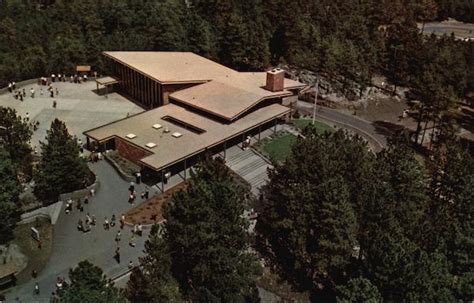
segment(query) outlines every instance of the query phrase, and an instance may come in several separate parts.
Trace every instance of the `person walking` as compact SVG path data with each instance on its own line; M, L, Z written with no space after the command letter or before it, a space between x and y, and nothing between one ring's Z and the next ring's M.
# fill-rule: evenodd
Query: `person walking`
M134 266L133 262L131 261L129 261L128 268L130 270L132 270Z
M114 257L118 264L119 263L120 265L120 247L117 247L115 251Z
M36 282L34 288L34 295L38 295L40 294L40 290L38 282Z
M56 92L56 96L60 95L59 94L59 90L56 86L55 90Z
M53 104L53 108L55 109L57 107L57 103L54 99Z
M114 227L116 222L116 218L114 213L111 218L111 222L110 223L111 227Z
M121 240L121 232L122 231L118 230L115 237L115 241L117 242L117 246Z
M24 87L22 90L23 97L26 98L26 91Z
M9 81L8 88L9 93L12 93L13 91L12 87L12 83L10 82Z
M19 94L18 93L20 101L23 101L23 94L20 92L18 92Z
M15 91L16 89L16 84L13 80L12 85L12 91Z
M55 82L56 77L55 74L51 74L51 81L54 82Z
M105 230L109 230L110 226L109 221L107 217L105 217L104 224L104 228Z
M34 98L35 96L35 91L33 87L30 89L30 94L31 98Z
M129 190L132 194L134 192L135 188L135 184L132 180L132 182L130 182Z

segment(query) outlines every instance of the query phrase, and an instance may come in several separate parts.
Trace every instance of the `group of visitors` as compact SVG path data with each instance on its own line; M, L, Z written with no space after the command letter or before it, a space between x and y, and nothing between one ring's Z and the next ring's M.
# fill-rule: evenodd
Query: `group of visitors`
M128 202L133 205L136 199L136 195L137 195L135 188L135 184L134 182L130 182L129 191L129 195ZM148 186L146 186L144 191L141 194L141 198L145 200L148 200L149 196L149 190ZM140 178L142 177L137 177L137 183L140 183Z

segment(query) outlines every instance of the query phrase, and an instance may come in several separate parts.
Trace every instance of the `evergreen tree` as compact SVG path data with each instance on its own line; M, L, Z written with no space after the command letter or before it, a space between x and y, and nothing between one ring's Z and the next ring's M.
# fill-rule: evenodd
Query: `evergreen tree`
M126 297L132 302L181 302L182 300L177 281L173 277L171 273L171 258L167 243L160 235L158 225L154 225L151 230L149 238L145 243L145 256L140 258L140 266L133 270L125 292Z
M439 148L435 161L435 171L431 187L431 199L430 212L426 214L429 225L427 239L427 249L436 249L440 247L445 251L455 283L454 288L457 298L463 300L470 300L474 295L473 283L474 279L473 261L474 257L474 229L473 225L474 207L472 201L474 201L474 159L456 142L450 141L443 147Z
M90 179L91 173L84 159L80 158L79 153L79 146L74 138L69 134L65 124L61 121L56 119L51 123L51 127L46 136L47 143L41 142L42 157L34 177L36 183L34 191L38 198L46 202L53 202L62 193L70 192L85 187Z
M121 297L118 289L114 285L112 281L105 276L100 268L92 264L88 261L81 261L74 269L70 269L69 274L69 278L71 282L67 287L60 290L59 295L61 301L74 303L93 302L101 303L116 302L125 302L125 300Z
M17 208L17 204L20 191L20 185L18 181L16 168L10 159L9 153L2 147L0 150L0 244L4 244L13 238L12 230L19 219Z
M13 162L26 173L28 172L31 165L31 149L29 142L31 138L32 132L27 123L23 121L21 117L17 113L15 109L10 108L0 107L0 126L4 127L4 129L0 129L0 143L9 154Z
M166 220L164 232L164 238L168 245L171 258L171 270L185 295L196 300L202 296L202 291L223 301L228 301L237 297L246 298L252 296L255 285L255 280L259 273L260 269L254 254L249 251L249 241L247 233L248 219L242 217L247 204L246 197L249 193L236 183L229 170L220 158L214 159L206 158L203 162L199 163L192 174L187 189L174 195L172 201L165 205L164 216Z
M361 277L351 279L345 284L337 287L337 302L358 302L375 303L382 302L382 298L380 292L368 279Z
M313 128L305 130L305 139L298 140L292 150L292 154L282 166L278 166L269 173L270 181L263 191L263 206L257 224L257 237L258 249L277 270L280 275L292 283L297 289L310 291L314 299L319 298L323 295L333 295L335 285L343 280L357 244L357 222L349 192L349 182L341 174L348 165L344 160L344 149L349 150L352 143L343 132L319 135Z

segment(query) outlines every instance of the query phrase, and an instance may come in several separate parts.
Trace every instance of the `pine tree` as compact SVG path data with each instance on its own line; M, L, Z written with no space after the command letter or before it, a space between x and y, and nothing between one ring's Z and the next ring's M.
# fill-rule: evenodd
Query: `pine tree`
M246 230L248 226L248 219L243 217L248 191L236 183L229 170L220 158L214 160L207 157L203 162L197 165L192 175L187 189L174 195L172 201L165 205L164 216L166 220L164 232L164 238L168 245L172 261L171 270L179 284L184 295L195 299L200 297L201 290L224 301L237 297L244 298L252 295L256 278L259 274L259 266L253 253L249 252L249 240Z
M149 238L145 243L145 256L140 258L140 266L133 270L125 292L126 297L132 302L181 302L182 300L178 284L171 274L171 258L167 243L161 236L159 232L159 226L154 225L151 230Z
M46 202L52 202L62 193L70 192L84 187L88 182L91 173L84 159L80 158L79 153L79 147L75 139L69 134L65 124L61 121L56 119L51 123L51 127L46 136L47 143L41 142L42 157L34 177L36 184L34 190L35 194L39 198Z
M259 250L282 277L292 283L297 289L310 291L315 299L325 295L332 295L335 285L344 279L346 267L349 265L356 248L357 223L352 201L349 192L350 185L343 175L349 164L344 161L344 153L351 148L352 141L342 132L319 135L315 129L306 129L304 139L300 139L295 145L290 156L282 166L278 166L269 173L270 180L263 192L263 204L257 224L257 241Z
M73 303L94 302L100 303L117 302L125 302L125 300L121 297L118 289L114 285L112 281L105 276L100 268L92 264L88 261L80 261L76 268L69 270L69 278L71 282L67 287L59 291L59 294L61 301Z
M358 302L375 303L382 302L382 298L380 292L368 279L361 277L351 279L345 284L337 287L337 302Z
M10 159L9 153L2 147L0 150L0 244L4 244L13 238L12 230L19 219L17 208L17 204L20 191L20 185L18 181L16 168Z
M27 174L31 165L31 149L29 142L31 138L32 132L28 125L17 113L15 109L10 108L0 107L0 126L5 127L5 129L0 129L0 143L8 152L12 161Z

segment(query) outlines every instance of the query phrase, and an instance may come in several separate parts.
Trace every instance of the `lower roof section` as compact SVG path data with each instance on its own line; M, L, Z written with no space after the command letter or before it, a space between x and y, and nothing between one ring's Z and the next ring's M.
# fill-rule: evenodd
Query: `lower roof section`
M201 152L208 148L215 146L256 127L288 113L290 109L278 104L273 104L256 110L231 123L223 123L205 117L174 104L170 104L148 111L84 132L86 136L101 142L117 137L122 139L137 147L152 153L139 160L145 165L156 170L160 170ZM196 129L201 130L196 133Z

